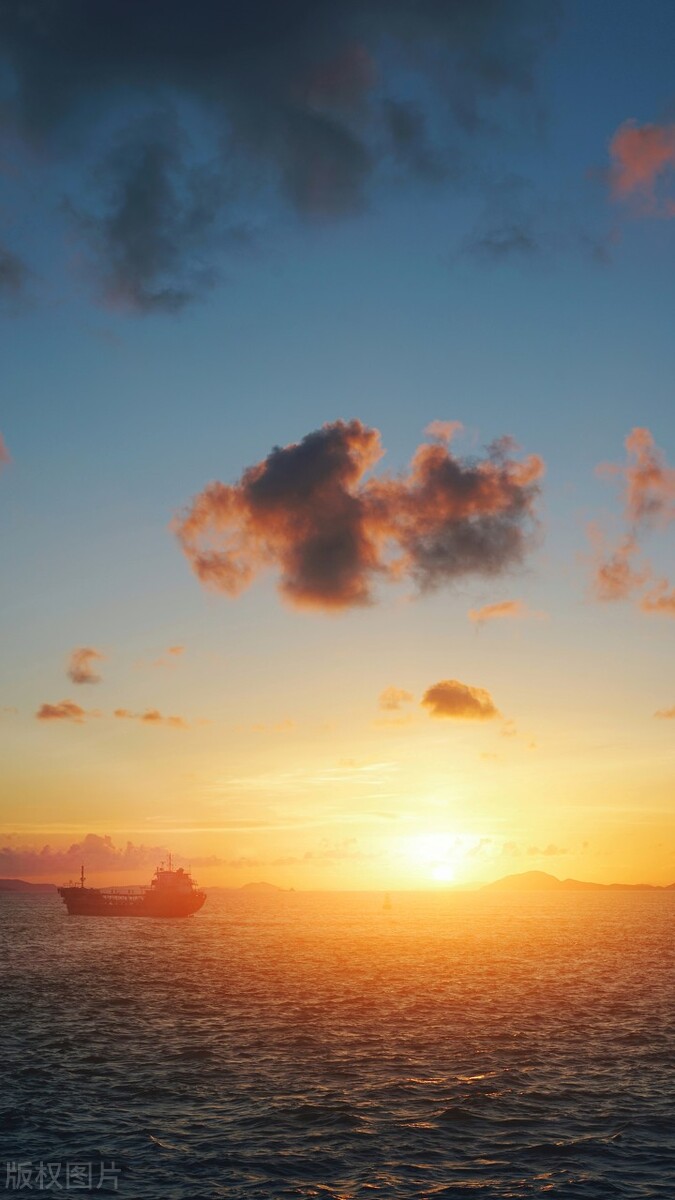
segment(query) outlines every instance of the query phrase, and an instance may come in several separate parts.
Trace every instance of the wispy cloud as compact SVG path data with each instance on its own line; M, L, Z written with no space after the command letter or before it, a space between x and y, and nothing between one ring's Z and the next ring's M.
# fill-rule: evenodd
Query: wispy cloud
M383 690L379 697L379 705L380 709L389 712L401 710L404 704L411 703L414 699L413 695L407 690L391 685Z
M141 713L135 713L125 708L114 709L113 715L116 719L136 721L145 726L163 726L175 729L185 730L189 728L189 724L183 717L174 715L163 715L159 710L150 708Z
M530 609L524 601L519 600L507 600L485 605L476 609L470 609L468 615L470 621L478 626L493 621L506 620L539 619L545 614Z
M627 462L623 464L603 464L597 468L602 477L620 480L622 494L624 531L616 544L608 546L602 532L596 524L589 526L589 536L594 549L593 589L596 598L601 601L614 601L637 597L640 610L647 613L675 616L675 592L667 578L656 575L649 561L641 559L643 539L647 534L670 525L675 519L675 469L669 466L662 451L657 447L650 430L636 426L625 439Z

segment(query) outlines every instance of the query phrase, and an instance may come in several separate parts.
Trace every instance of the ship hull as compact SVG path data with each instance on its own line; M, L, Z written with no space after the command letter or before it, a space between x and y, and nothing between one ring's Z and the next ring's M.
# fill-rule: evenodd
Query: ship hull
M65 887L57 889L64 901L69 915L82 916L174 918L189 916L201 909L206 899L205 893L195 892L186 894L162 895L150 892L146 892L139 896L125 894L103 893L95 889L76 887L70 888Z

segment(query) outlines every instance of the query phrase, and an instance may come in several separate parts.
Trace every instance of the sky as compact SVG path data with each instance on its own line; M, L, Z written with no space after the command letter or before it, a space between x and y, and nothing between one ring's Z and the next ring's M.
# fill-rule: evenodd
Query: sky
M179 1L57 0L41 7L8 0L0 8L0 762L0 876L63 882L85 864L90 882L144 882L169 850L207 886L263 880L293 888L382 889L466 886L530 869L603 882L675 882L675 552L675 343L672 336L675 236L675 12L666 0L526 3L518 0L309 0Z

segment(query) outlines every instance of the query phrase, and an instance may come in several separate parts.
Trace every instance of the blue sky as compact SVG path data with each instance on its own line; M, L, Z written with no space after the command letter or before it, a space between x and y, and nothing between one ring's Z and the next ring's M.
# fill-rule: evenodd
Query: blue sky
M558 730L566 729L568 753L585 755L584 738L602 747L582 786L590 794L604 768L610 792L619 759L637 779L645 759L660 762L657 784L672 779L672 727L651 714L675 702L668 665L673 620L593 601L586 525L599 519L613 536L621 527L620 484L597 478L598 462L624 462L623 440L633 426L647 426L671 463L674 458L672 307L675 222L649 216L611 195L609 145L626 120L671 129L675 84L672 66L673 6L622 2L551 6L558 30L537 47L533 91L504 98L505 126L461 135L470 160L460 183L397 171L384 159L367 187L365 210L336 218L292 208L270 184L237 199L236 212L254 231L253 243L233 251L215 237L199 252L222 270L221 280L177 313L101 303L86 233L63 208L94 205L91 174L118 129L155 100L111 91L94 125L86 128L84 88L74 117L33 143L12 108L20 43L0 25L0 60L10 64L0 145L0 242L29 265L25 287L8 295L0 332L3 373L0 427L13 461L0 474L0 538L3 544L1 705L19 710L0 721L0 739L12 764L3 829L29 825L36 845L50 826L65 823L68 836L106 828L123 837L133 810L145 821L143 794L164 787L170 762L189 775L227 776L230 761L259 759L266 773L288 768L272 727L293 720L297 763L323 754L326 762L380 755L376 696L389 683L410 689L417 698L438 676L483 686L550 756L541 780L556 774ZM352 417L380 430L389 470L403 470L433 419L462 421L459 452L473 456L502 433L545 460L538 543L522 566L498 578L473 576L412 602L408 587L381 588L377 606L330 616L292 611L278 602L273 569L236 600L203 590L169 530L172 518L214 478L233 485L245 468L329 422ZM177 712L212 725L162 746L160 770L149 753L146 730L102 735L103 717L82 728L44 728L34 717L40 705L73 694L63 663L75 645L98 646L107 655L104 682L86 704ZM466 620L469 607L517 597L547 617L475 629ZM490 225L525 230L530 249L480 257L469 247ZM198 155L213 142L213 113L176 101ZM441 95L424 74L411 85L397 78L446 137ZM650 533L647 547L663 576L673 571L672 528ZM583 861L583 818L574 817L577 870L602 872L601 856ZM567 820L563 811L538 818L545 841L559 843ZM186 647L184 661L164 672L145 666L178 642ZM92 783L109 771L130 798L115 807L116 789ZM410 770L428 754L423 729L416 749L402 752ZM263 751L249 734L254 724L270 726ZM672 852L659 851L660 873L667 876ZM78 797L63 818L63 797L70 787ZM186 808L201 812L201 782ZM160 103L172 101L169 67ZM323 722L338 729L333 742L317 728ZM462 755L473 752L462 725Z

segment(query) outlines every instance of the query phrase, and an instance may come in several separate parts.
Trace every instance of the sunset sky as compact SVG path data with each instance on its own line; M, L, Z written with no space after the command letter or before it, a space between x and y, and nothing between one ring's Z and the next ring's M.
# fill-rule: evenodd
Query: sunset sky
M264 880L298 888L412 888L470 884L532 869L597 881L675 882L675 339L673 332L675 237L675 10L668 0L538 3L422 0L234 0L190 5L172 0L57 0L41 7L9 2L0 10L0 639L0 876L63 881L85 863L90 881L145 881L168 847L206 885Z

